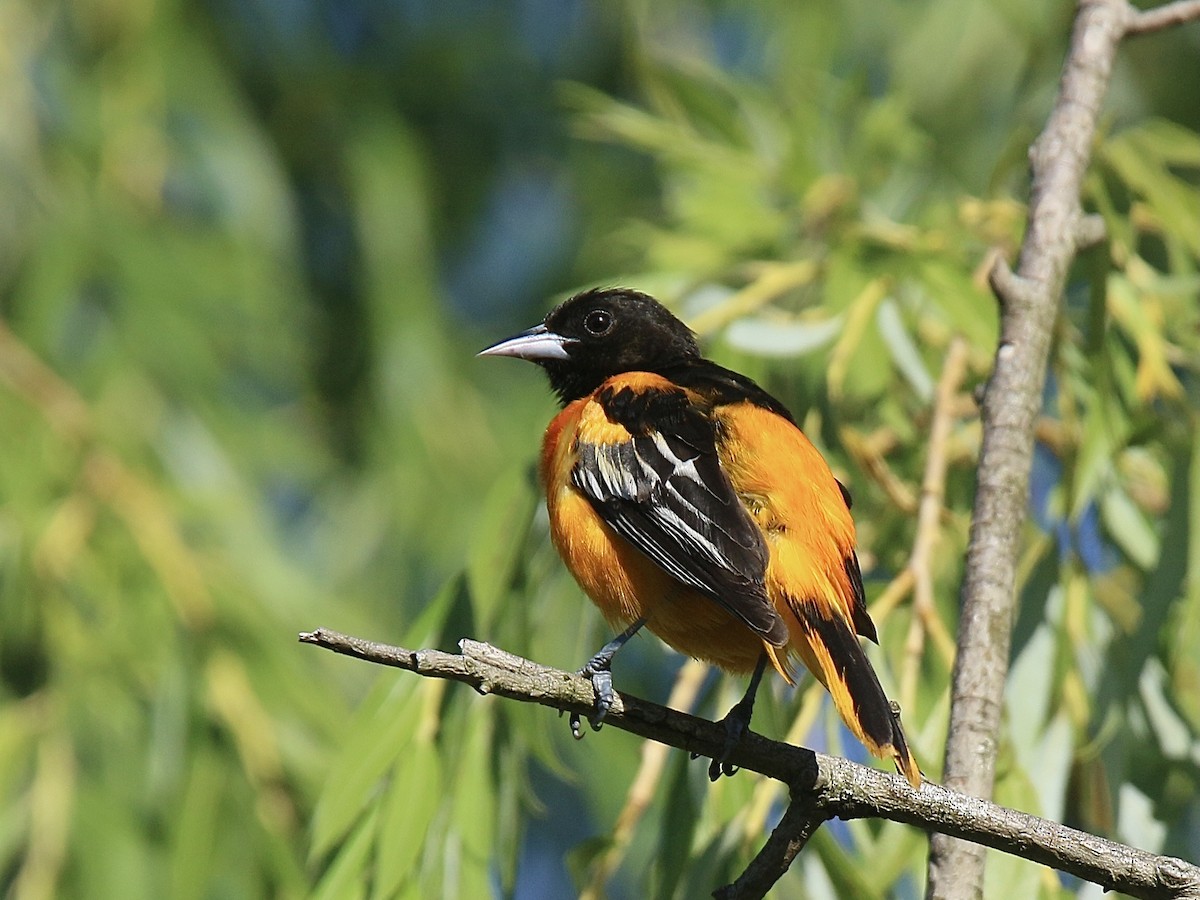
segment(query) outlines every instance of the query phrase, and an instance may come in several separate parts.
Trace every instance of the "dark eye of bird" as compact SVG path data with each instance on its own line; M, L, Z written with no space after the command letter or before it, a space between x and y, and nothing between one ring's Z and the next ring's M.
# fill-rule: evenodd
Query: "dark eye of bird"
M597 309L588 313L584 320L584 327L592 336L601 336L605 334L612 328L613 322L613 317L611 313L605 310Z

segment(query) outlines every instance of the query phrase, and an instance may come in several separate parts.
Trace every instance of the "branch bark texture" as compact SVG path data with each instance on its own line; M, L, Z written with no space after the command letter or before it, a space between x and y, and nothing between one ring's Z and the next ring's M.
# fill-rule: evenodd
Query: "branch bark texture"
M826 820L880 817L952 835L1039 862L1134 897L1158 900L1200 900L1200 869L1176 858L1157 856L925 782L918 792L897 776L748 733L731 754L731 763L788 784L793 801L763 850L739 880L715 893L724 900L763 897L779 877L814 830ZM547 667L476 641L461 640L459 654L436 650L414 650L362 640L325 629L301 634L299 640L364 660L465 683L480 692L582 714L592 712L595 695L590 681L578 675ZM613 727L703 756L722 752L727 732L721 725L618 692L606 722Z
M1035 422L1042 400L1050 344L1069 267L1079 249L1097 241L1096 220L1083 214L1079 197L1118 46L1130 29L1147 30L1194 15L1192 0L1140 14L1124 0L1084 0L1080 4L1054 108L1030 155L1033 173L1029 222L1015 274L1000 257L991 274L991 283L1002 307L1001 338L982 408L983 434L970 542L967 555L944 772L946 786L977 797L991 796L1015 602L1016 565L1027 505ZM951 840L942 834L932 838L927 895L932 900L968 900L982 896L984 848Z

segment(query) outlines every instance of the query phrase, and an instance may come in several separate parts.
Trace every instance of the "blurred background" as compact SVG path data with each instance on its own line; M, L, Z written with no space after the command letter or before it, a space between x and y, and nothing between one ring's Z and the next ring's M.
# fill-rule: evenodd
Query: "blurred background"
M1050 110L1074 4L995 0L757 2L481 0L5 0L0 9L0 887L11 898L696 897L740 872L781 810L781 791L747 772L710 787L702 766L609 729L576 744L553 714L299 646L295 633L324 625L379 640L450 648L467 635L559 667L576 668L610 635L549 548L532 466L554 402L533 366L473 358L480 347L538 320L553 302L582 287L622 284L655 293L694 325L714 357L757 378L789 405L853 492L868 593L883 641L871 653L929 777L938 778L979 430L973 395L989 369L998 315L983 278L990 247L1013 257L1024 227L1028 146ZM1134 39L1120 54L1085 202L1107 219L1110 241L1079 259L1058 329L1037 449L997 800L1154 850L1200 859L1200 455L1195 438L1200 344L1200 105L1200 27ZM923 887L925 836L901 825L854 821L824 827L775 892L778 897L918 897ZM620 657L620 688L720 716L744 687L688 665L648 636ZM762 733L861 759L818 688L771 686L755 717ZM1101 896L1035 865L994 855L990 896ZM922 478L933 455L949 466L936 529L916 534ZM927 440L940 381L950 437L935 448Z

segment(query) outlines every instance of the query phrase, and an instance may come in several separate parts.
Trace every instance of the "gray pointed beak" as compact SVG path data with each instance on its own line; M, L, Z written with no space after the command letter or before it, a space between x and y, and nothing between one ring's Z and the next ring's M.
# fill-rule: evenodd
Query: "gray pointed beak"
M543 323L525 331L494 344L479 352L476 356L501 356L514 357L532 361L557 360L569 360L570 356L567 347L576 341L550 331Z

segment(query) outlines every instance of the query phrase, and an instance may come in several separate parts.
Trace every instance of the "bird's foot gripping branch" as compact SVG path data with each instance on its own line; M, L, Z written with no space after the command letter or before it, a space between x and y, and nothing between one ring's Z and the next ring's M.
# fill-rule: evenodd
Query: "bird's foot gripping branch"
M639 618L628 628L604 646L582 667L579 674L591 680L595 697L595 707L593 713L588 717L592 730L599 730L611 707L615 696L612 681L611 665L614 656L645 624L645 618ZM582 739L584 733L581 728L581 715L573 711L570 716L570 725L572 734L577 740Z

